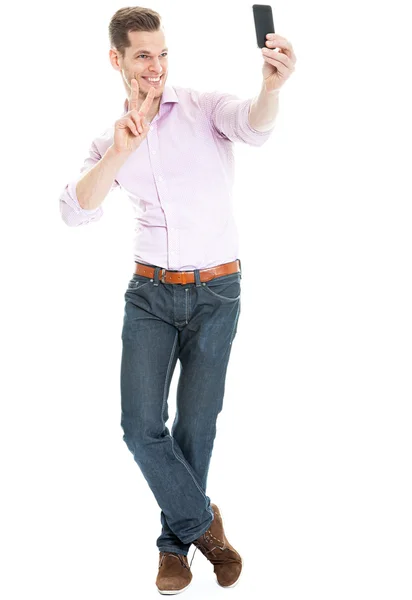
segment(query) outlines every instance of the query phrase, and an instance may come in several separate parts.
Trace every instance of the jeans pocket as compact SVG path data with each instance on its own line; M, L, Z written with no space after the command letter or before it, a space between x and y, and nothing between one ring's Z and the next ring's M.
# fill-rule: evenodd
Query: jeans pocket
M205 291L223 301L233 302L240 299L241 292L240 273L236 273L228 275L215 278L206 282L203 282L202 287Z
M150 283L151 279L140 275L134 274L131 280L128 282L127 289L128 292L132 292L145 286L149 283Z

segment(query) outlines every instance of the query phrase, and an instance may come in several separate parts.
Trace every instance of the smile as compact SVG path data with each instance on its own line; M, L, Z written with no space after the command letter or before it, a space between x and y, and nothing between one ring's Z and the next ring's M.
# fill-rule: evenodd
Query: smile
M149 82L148 83L156 87L157 86L162 82L163 76L163 74L161 77L155 78L144 77L142 78Z

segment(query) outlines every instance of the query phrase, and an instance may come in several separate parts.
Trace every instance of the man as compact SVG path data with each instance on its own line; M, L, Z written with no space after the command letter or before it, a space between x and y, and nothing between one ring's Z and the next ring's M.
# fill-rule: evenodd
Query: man
M110 129L93 141L90 152L77 179L66 186L60 198L62 219L72 227L99 220L103 213L101 205L110 190L120 185L128 194L136 210L135 271L125 293L125 307L122 333L121 398L123 438L147 481L161 509L162 532L158 539L159 563L156 585L161 594L177 593L187 588L193 578L186 555L193 542L214 566L217 582L225 588L237 583L242 567L242 558L225 537L220 511L206 494L207 475L216 431L216 419L222 408L226 371L240 313L240 282L241 274L236 227L231 208L231 190L233 182L233 142L238 141L257 146L263 144L273 131L280 88L293 71L296 60L291 44L281 36L268 33L264 57L262 89L256 99L243 101L231 94L205 93L166 84L168 73L168 51L159 14L149 9L135 7L119 9L112 18L109 28L111 65L121 74L127 95L123 114ZM168 418L167 397L177 358L182 363L177 392L177 408L171 434L165 425Z

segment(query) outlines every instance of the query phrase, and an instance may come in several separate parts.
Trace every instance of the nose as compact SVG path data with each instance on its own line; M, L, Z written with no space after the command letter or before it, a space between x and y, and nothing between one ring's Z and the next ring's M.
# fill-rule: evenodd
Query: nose
M161 74L163 70L158 57L157 59L155 56L154 61L150 66L150 71L154 72L157 74Z

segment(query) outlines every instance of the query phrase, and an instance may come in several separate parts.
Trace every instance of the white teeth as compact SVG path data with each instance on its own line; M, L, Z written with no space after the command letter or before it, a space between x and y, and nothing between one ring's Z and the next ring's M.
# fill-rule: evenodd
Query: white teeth
M160 81L160 77L156 79L150 78L146 78L147 80L152 82L156 82Z

